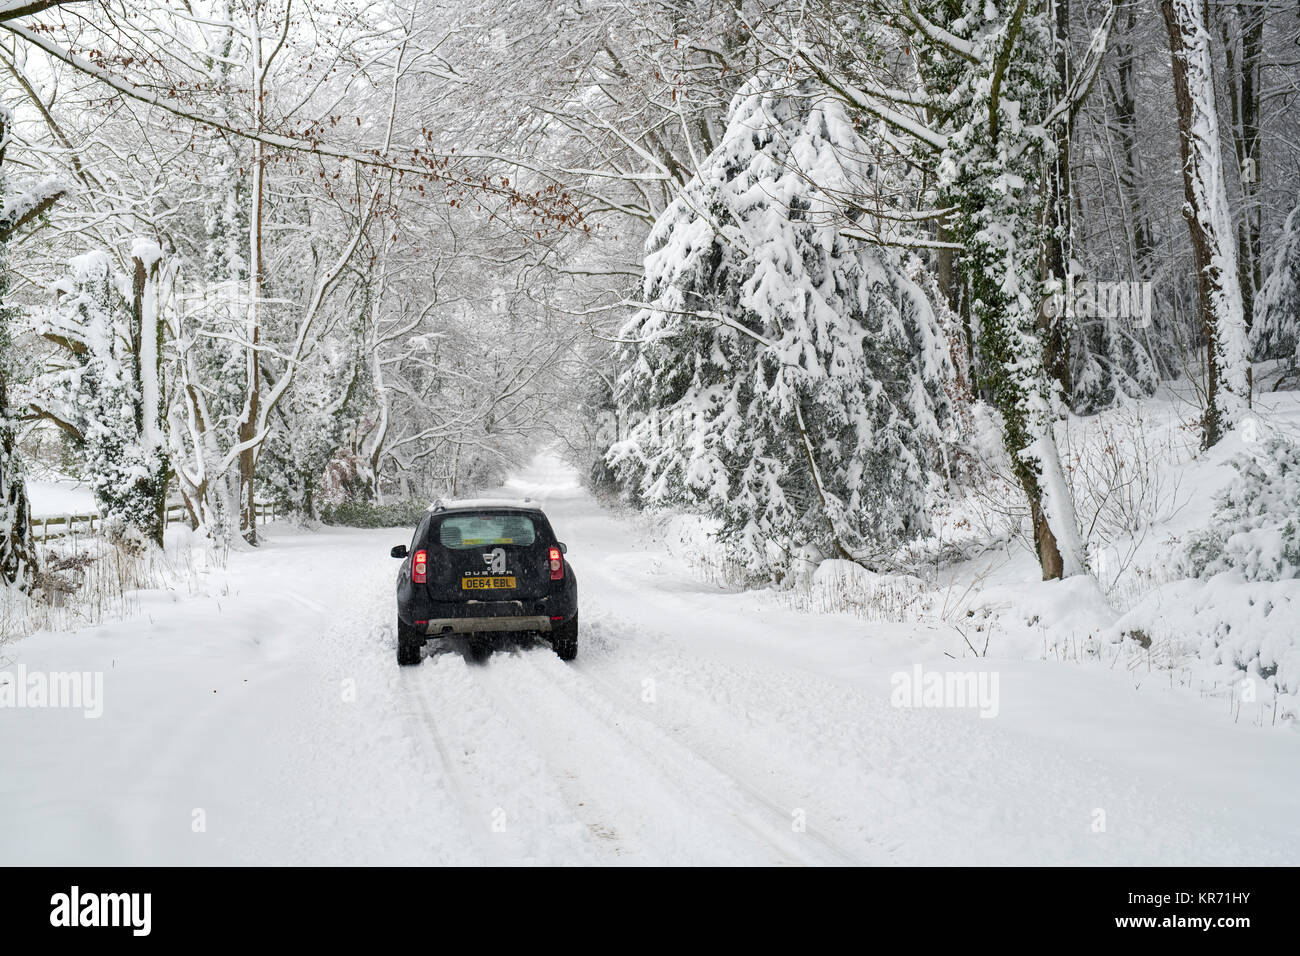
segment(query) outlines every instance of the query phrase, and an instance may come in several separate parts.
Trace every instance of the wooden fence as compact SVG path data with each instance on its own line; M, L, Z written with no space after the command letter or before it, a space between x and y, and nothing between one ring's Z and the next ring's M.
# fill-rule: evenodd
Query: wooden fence
M103 520L99 514L68 514L60 516L32 517L33 539L43 542L65 536L94 535L97 529L102 530ZM188 511L182 503L169 504L165 512L164 526L177 522L189 522ZM276 519L275 503L262 502L255 505L258 523L265 523Z

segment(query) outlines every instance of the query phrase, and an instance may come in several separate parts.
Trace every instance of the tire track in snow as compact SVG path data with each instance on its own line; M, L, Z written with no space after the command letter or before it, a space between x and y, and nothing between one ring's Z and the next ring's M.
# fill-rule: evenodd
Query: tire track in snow
M774 796L769 782L756 782L753 768L771 767L773 732L786 744L806 750L809 740L789 737L788 725L766 709L775 695L777 699L823 700L828 692L837 698L851 691L825 681L820 675L796 669L774 674L758 663L739 671L731 660L687 652L699 646L672 639L669 634L628 618L617 609L606 606L600 595L592 599L582 640L593 652L567 669L577 681L585 680L623 711L652 724L681 747L732 781L736 788L788 825L796 808L807 809L802 836L815 842L838 865L878 865L894 863L889 850L875 835L862 832L861 826L841 830L844 823L827 803L824 784L827 771L842 780L844 765L803 766L797 776L788 776L797 767L782 760L781 796ZM670 675L671 700L666 696L653 707L640 702L638 675ZM807 822L812 817L832 823L830 830ZM630 683L621 687L614 678L623 675ZM556 679L564 679L564 670L551 670ZM855 708L851 716L860 721L862 711ZM732 758L718 755L719 748Z
M581 792L575 783L566 782L577 778L573 771L564 769L568 761L556 751L553 744L539 741L534 721L529 719L512 700L510 695L500 689L490 675L489 667L484 667L478 676L497 706L505 715L523 739L527 740L541 758L549 773L568 798L571 808L582 807L583 811L573 810L575 816L599 839L608 842L609 852L615 859L609 862L625 862L625 856L639 852L635 848L629 847L614 823L608 820L606 811L598 805L592 806L593 802L589 793Z
M418 716L421 720L429 742L433 744L443 783L456 804L456 810L468 834L485 861L500 862L499 848L491 844L486 833L481 831L474 819L479 814L472 814L469 809L472 805L469 789L453 762L447 744L430 707L424 686L428 682L419 680L420 674L411 674L408 683L408 695L414 699Z
M418 668L404 672L401 678L414 702L420 731L436 758L466 832L486 860L497 865L581 863L599 862L599 853L593 846L586 827L572 812L555 783L545 775L545 761L514 733L509 721L491 701L461 655L452 651L433 654ZM531 787L520 782L531 766L537 785Z
M679 743L650 721L581 686L580 678L547 650L535 649L494 657L484 669L485 681L494 685L497 699L528 700L536 714L548 716L550 728L586 728L580 743L590 754L566 753L557 756L583 785L594 790L605 803L621 805L622 814L614 819L622 832L667 816L660 832L646 834L691 855L690 862L719 863L718 855L729 855L725 862L751 862L806 865L853 862L819 838L812 848L790 828L792 815ZM527 679L516 679L515 674L526 670ZM685 862L670 855L666 863ZM541 665L542 655L554 666ZM684 829L690 839L679 839Z
M693 757L706 764L754 802L766 808L773 818L787 824L792 818L793 809L788 802L775 799L730 766L724 766L722 762L680 738L677 732L655 716L638 714L637 718L652 724L676 745L691 753ZM803 835L818 844L822 852L837 865L854 866L868 865L871 861L858 859L845 852L817 829L805 822ZM625 712L631 712L626 703L627 693L603 677L590 670L577 672L579 679L589 681L601 690L604 697L614 702Z

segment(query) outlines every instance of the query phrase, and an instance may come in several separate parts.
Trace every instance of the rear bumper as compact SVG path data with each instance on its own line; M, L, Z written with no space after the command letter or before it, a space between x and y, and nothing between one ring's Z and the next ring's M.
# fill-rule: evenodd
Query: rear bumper
M434 619L427 621L423 627L416 627L423 633L429 636L512 631L529 631L550 632L552 624L550 617L545 615L531 616L505 616L463 617Z
M561 586L546 594L530 598L487 600L477 598L466 600L436 600L428 588L413 589L408 578L399 579L397 607L399 620L419 634L429 636L515 631L551 632L559 621L570 621L577 613L577 590L575 577L570 572Z

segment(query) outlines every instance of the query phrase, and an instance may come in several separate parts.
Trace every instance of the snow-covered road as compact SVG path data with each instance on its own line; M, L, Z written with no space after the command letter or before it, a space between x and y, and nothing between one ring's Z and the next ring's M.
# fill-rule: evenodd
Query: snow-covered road
M483 664L471 663L460 641L436 646L420 667L399 669L394 661L392 546L401 532L274 533L257 553L232 555L227 583L208 596L145 594L137 619L70 634L39 634L0 650L6 670L104 672L102 717L38 708L0 709L0 863L330 863L669 864L1300 863L1300 733L1239 723L1193 692L1094 664L961 659L959 638L937 625L872 624L846 616L797 613L766 594L724 593L638 540L631 524L599 508L560 462L543 456L507 485L507 493L541 498L578 574L582 625L578 662L563 665L545 645L508 644ZM890 678L916 665L998 677L998 714L983 719L975 709L893 707Z

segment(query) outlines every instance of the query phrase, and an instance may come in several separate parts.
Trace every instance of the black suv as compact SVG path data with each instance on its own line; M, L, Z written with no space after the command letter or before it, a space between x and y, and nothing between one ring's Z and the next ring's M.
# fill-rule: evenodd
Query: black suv
M429 638L467 635L473 656L481 658L489 652L494 632L533 632L546 636L561 659L568 661L576 658L578 630L576 578L565 557L566 546L557 540L543 511L525 501L517 502L484 500L436 502L417 527L410 546L400 545L391 550L392 557L405 559L397 581L397 659L400 666L420 663L420 650Z

